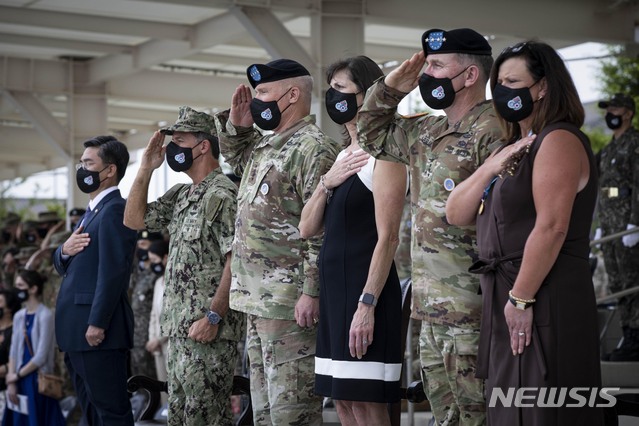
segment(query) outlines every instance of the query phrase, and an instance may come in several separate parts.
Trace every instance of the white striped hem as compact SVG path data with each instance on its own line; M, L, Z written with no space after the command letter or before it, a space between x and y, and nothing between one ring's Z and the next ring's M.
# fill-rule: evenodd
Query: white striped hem
M387 382L394 382L400 380L402 363L390 364L386 364L381 362L361 361L338 361L330 359L315 357L315 374L329 376L339 379L358 379L379 380Z

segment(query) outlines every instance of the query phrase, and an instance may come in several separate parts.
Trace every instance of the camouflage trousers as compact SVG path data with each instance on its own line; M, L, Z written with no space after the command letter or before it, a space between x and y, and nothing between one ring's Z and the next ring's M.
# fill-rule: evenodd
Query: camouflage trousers
M639 245L629 248L624 246L621 239L618 239L601 245L604 257L604 261L606 272L608 276L609 289L611 293L617 292L639 285ZM632 328L639 328L639 293L634 294L619 299L617 307L619 311L622 326L628 326Z
M316 343L316 328L306 329L300 328L295 321L266 319L252 315L247 315L247 349L250 365L251 396L253 407L255 425L322 425L322 398L314 394L314 359Z
M483 380L475 378L476 362L479 339L479 330L471 330L430 323L423 320L419 341L420 345L420 360L422 369L421 373L425 391L429 401L437 425L455 425L472 426L485 424L485 409L484 386Z
M237 343L229 340L221 340L206 344L199 343L187 338L170 337L169 341L168 354L168 418L167 425L172 426L195 426L232 425L232 416L230 406L234 368L236 363L237 351Z

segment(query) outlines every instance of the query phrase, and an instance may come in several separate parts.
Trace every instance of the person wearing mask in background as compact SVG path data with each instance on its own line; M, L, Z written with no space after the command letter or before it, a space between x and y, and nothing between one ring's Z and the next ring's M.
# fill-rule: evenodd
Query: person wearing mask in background
M485 422L485 408L483 381L475 377L481 308L478 279L467 271L476 257L475 229L450 225L445 218L445 206L450 192L483 163L499 140L500 130L492 105L485 99L486 85L492 64L491 47L483 36L472 29L464 28L447 31L438 29L427 30L422 37L423 52L417 53L369 89L357 122L360 147L379 159L409 164L412 213L412 317L423 321L420 336L420 358L425 391L437 422L466 425L479 425ZM397 114L397 104L418 85L423 99L430 108L444 110L445 116L426 115L405 118Z
M327 80L330 86L326 94L326 108L333 121L343 126L346 148L341 151L331 169L323 176L302 212L299 228L303 239L325 232L319 259L320 285L320 311L315 364L315 393L333 399L342 425L390 425L387 403L399 402L401 366L403 358L401 336L401 290L393 259L397 247L399 224L408 186L406 166L388 161L379 161L359 149L356 124L358 107L363 101L366 90L383 74L378 65L368 57L358 56L333 63L328 67Z
M65 352L65 361L85 418L94 426L133 426L132 410L127 391L127 355L133 344L133 315L128 296L128 288L137 234L123 225L125 201L121 196L117 186L125 174L130 156L125 145L111 136L98 136L84 142L85 149L76 170L76 182L80 190L89 195L89 207L81 222L66 242L57 248L53 256L55 268L63 278L59 292L55 311L57 340L60 350Z
M597 170L589 139L579 130L584 120L584 110L569 72L559 54L545 42L529 41L506 48L495 60L490 79L494 106L499 116L506 146L490 158L469 178L453 191L446 206L448 222L463 226L476 224L479 259L470 270L481 275L483 305L477 376L486 379L487 423L494 426L520 424L524 426L603 425L603 409L581 403L573 394L576 389L599 390L601 386L597 313L589 260L589 236L597 194ZM531 404L508 404L495 397L510 389L530 389ZM569 391L569 395L557 404L542 404L543 391Z
M219 148L214 118L207 114L183 105L179 110L179 117L174 125L155 132L145 150L125 209L125 224L134 229L146 229L156 232L168 230L171 240L166 268L164 301L162 309L161 334L169 337L168 370L168 424L174 426L206 426L216 424L229 424L231 420L230 401L234 369L237 356L237 341L241 337L245 319L242 314L229 308L229 299L231 252L236 208L237 188L222 172L219 162ZM192 180L192 184L177 184L155 201L147 204L148 187L153 173L165 160L174 171L183 172ZM172 140L164 147L165 134L172 136Z
M145 345L145 349L154 356L157 379L161 381L167 381L167 375L168 337L162 335L160 323L164 293L164 274L168 258L169 243L164 240L156 240L151 243L148 250L150 265L150 270L154 273L155 277L152 305L148 326L148 340ZM164 393L161 397L165 398Z
M151 313L153 301L154 287L157 276L151 269L148 250L153 241L163 240L163 234L144 230L138 232L136 255L136 262L133 267L129 287L131 294L131 304L134 315L134 343L131 353L131 375L141 375L156 379L155 363L152 354L147 351L145 347L148 340L149 321Z
M289 59L279 59L265 64L252 64L247 69L247 77L256 94L254 98L249 87L242 84L233 93L230 110L215 114L222 154L237 176L241 175L232 268L233 276L230 299L231 307L247 314L247 345L251 375L251 393L255 425L285 424L318 425L322 422L322 399L314 393L314 361L316 341L316 324L319 314L319 275L316 261L322 238L321 234L307 240L300 236L298 227L303 206L310 198L322 175L328 171L338 152L337 144L324 134L315 124L315 117L310 114L313 80L306 68L297 62ZM253 124L264 130L273 130L272 134L261 134Z
M600 227L594 239L599 239L604 236L639 227L639 131L634 127L632 122L635 115L635 103L632 97L619 92L610 99L599 102L598 106L606 110L605 118L607 125L613 132L612 140L598 152L598 164L600 175L599 184L600 188L597 211ZM601 244L610 293L615 293L639 285L639 232ZM620 347L603 357L607 361L639 361L639 292L618 299L617 303L623 334L623 341Z
M14 315L21 308L21 304L17 297L15 290L2 289L0 292L0 421L4 415L6 398L6 377L9 372L9 353L11 344L13 319Z
M50 309L43 305L40 300L45 282L45 278L36 271L22 270L16 278L15 286L18 299L22 301L25 306L14 315L11 346L8 365L8 373L5 378L7 385L7 398L14 404L19 404L18 395L23 395L27 397L28 415L6 408L1 426L64 426L66 423L57 400L39 393L38 388L38 373L51 374L54 370L55 333L54 328L54 317Z

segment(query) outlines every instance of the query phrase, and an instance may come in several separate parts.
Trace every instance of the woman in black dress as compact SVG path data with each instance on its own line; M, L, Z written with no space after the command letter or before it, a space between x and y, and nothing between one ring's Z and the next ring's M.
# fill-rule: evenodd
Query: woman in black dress
M457 225L477 224L479 260L470 271L481 273L483 307L477 372L476 376L486 378L487 416L489 425L602 425L604 417L597 398L601 385L597 320L594 292L588 259L590 227L597 194L597 177L594 159L588 139L578 128L583 124L584 111L569 73L556 51L545 43L531 41L506 48L495 61L490 78L494 105L501 120L507 146L492 156L468 179L451 193L446 208L448 221ZM527 399L517 406L512 396L525 387Z
M378 66L367 57L360 56L335 63L329 67L326 78L331 87L326 94L326 106L330 117L339 124L343 124L346 146L329 172L324 175L302 213L300 224L301 235L306 238L325 230L324 240L319 259L320 283L320 313L315 365L315 392L320 395L332 397L342 424L355 425L390 425L387 403L399 401L399 381L403 356L401 352L401 291L393 259L399 240L398 233L407 187L407 173L404 165L376 160L361 150L357 144L356 118L366 91L382 73Z
M9 370L8 368L9 354L11 342L13 318L14 314L21 308L21 304L13 290L8 290L2 289L0 292L0 420L4 412L6 401L6 395L5 390L7 389L5 378Z

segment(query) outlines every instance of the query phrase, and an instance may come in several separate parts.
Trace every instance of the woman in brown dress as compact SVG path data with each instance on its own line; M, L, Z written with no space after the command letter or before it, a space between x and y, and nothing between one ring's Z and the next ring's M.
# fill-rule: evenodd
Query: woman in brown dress
M595 405L609 403L599 398L600 386L599 348L595 300L588 259L590 226L596 199L597 178L594 160L588 138L578 130L583 123L584 111L571 78L562 60L553 48L544 43L529 41L505 49L495 61L491 74L493 102L503 127L506 146L488 159L471 177L455 188L448 200L446 211L449 222L456 225L470 225L476 222L479 260L471 270L481 274L483 305L477 375L486 379L487 418L490 425L603 425L603 411Z

